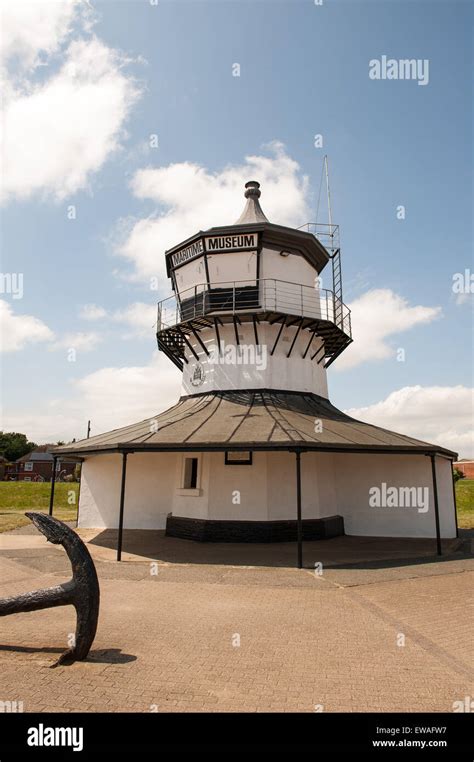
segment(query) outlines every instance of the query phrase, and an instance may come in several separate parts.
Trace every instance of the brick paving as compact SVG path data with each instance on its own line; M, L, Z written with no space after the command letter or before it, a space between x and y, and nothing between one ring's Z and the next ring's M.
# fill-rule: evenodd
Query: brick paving
M101 586L102 604L97 636L88 661L50 669L58 654L67 647L67 636L75 629L75 614L71 606L0 618L0 701L23 701L24 711L277 711L452 711L452 703L473 695L471 651L473 560L457 553L441 561L431 558L365 564L352 565L344 561L354 550L349 537L344 557L344 542L339 542L339 555L320 543L308 544L307 557L333 556L322 576L285 566L285 547L265 550L267 562L273 554L278 566L248 564L257 550L242 549L241 565L236 547L170 544L158 560L158 574L151 574L150 559L130 555L134 559L118 565L99 547L89 546L94 554ZM0 597L57 583L69 577L69 564L62 549L26 541L23 547L0 542ZM179 550L180 564L171 561L172 547ZM182 562L187 548L194 562ZM405 636L405 646L396 645L401 633ZM222 563L228 553L234 565Z

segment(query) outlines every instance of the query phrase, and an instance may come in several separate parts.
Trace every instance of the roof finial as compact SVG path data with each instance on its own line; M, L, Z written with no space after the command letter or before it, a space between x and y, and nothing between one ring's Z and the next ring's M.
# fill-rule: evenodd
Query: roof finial
M268 221L260 206L259 199L261 195L260 184L256 181L248 181L245 185L245 196L247 199L247 203L241 215L235 224L243 224L263 222L268 222Z

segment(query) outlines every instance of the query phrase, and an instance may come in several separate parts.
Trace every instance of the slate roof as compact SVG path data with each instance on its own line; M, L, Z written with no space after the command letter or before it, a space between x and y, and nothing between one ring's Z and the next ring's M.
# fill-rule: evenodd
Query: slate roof
M88 454L119 451L152 451L252 449L268 450L302 448L306 450L429 453L438 453L456 459L457 454L444 448L353 419L335 407L325 398L309 393L268 390L247 390L243 391L216 391L181 397L177 404L165 411L143 421L77 442L54 448L54 452L84 456ZM314 426L319 419L323 425Z

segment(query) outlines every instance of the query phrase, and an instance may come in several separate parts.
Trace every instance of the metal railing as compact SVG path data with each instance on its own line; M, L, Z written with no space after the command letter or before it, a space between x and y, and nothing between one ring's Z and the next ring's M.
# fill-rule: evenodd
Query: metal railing
M206 284L200 284L181 292L179 298L175 295L158 302L157 332L173 327L181 322L208 315L274 312L331 322L351 338L351 318L349 308L330 290L274 279L261 279L257 281L239 281L213 284L212 289Z
M316 237L324 247L332 253L340 247L339 225L323 223L316 223L308 222L298 228L300 230L310 233Z

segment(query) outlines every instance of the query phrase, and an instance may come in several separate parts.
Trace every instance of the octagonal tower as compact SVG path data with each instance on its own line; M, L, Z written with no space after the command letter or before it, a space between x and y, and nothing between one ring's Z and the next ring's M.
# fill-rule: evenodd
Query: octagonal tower
M259 182L251 181L245 184L246 206L236 223L199 232L166 252L167 273L171 280L174 295L158 304L157 345L183 372L182 386L184 395L215 391L261 389L307 392L328 398L326 369L351 342L350 310L342 303L342 284L337 226L308 224L304 231L270 223L260 205ZM321 271L332 262L332 290L322 289Z

